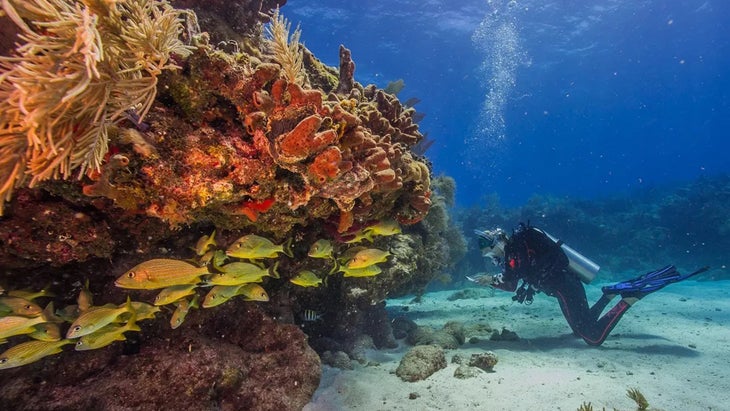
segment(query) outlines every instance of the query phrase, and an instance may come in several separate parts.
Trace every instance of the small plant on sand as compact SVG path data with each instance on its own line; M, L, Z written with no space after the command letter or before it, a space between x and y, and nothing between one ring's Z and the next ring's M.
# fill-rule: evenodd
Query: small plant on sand
M640 392L638 388L627 389L627 397L631 399L636 402L638 411L647 411L649 404L644 395Z
M588 402L584 402L578 409L577 411L594 411L592 404L593 403Z
M639 390L638 388L627 389L627 397L631 399L636 403L637 407L637 411L645 411L649 410L649 406L648 402L644 396ZM584 402L578 409L577 411L594 411L594 409L591 402ZM605 407L601 410L606 411ZM614 407L614 411L617 411Z

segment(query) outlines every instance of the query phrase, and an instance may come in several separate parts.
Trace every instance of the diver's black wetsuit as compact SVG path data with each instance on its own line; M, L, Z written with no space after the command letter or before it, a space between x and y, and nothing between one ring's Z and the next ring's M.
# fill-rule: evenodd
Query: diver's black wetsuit
M609 311L598 318L614 296L603 295L593 306L589 308L583 284L577 274L568 269L569 260L558 245L541 231L530 226L522 225L508 240L505 246L505 259L503 263L503 283L495 287L508 291L517 291L513 299L519 302L531 303L535 292L541 292L557 298L563 314L574 333L590 345L601 345L622 316L632 306L622 299ZM519 280L524 280L519 289L517 287Z

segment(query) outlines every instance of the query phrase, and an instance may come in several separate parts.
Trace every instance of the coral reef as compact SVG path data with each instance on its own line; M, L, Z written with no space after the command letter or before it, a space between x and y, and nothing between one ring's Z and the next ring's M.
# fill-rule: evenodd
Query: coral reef
M419 326L413 329L408 333L406 341L410 344L415 346L420 345L436 345L446 349L454 349L464 344L466 332L464 325L457 322L448 322L439 330L435 330L430 327L423 327Z
M336 368L350 370L354 369L353 363L350 357L347 353L340 351L334 352L326 351L321 354L321 359L322 363Z
M54 267L63 266L73 262L84 262L90 259L107 259L111 257L117 244L112 233L112 229L106 221L98 221L93 218L94 214L89 214L73 209L67 203L52 200L40 203L31 190L20 190L16 196L16 205L23 208L26 212L11 220L6 219L0 220L0 242L3 246L0 255L0 265L6 270L25 267L24 262L29 260Z
M416 323L404 315L399 315L392 318L392 326L393 334L394 338L398 339L402 339L407 337L410 333L418 327Z
M432 188L434 193L431 206L427 215L418 225L413 226L409 233L415 234L405 238L393 238L398 242L390 246L391 250L395 256L394 261L399 264L392 267L398 274L399 282L389 287L391 296L400 296L414 291L418 295L424 293L427 287L432 284L432 280L438 277L445 283L451 281L447 273L456 272L456 265L467 252L467 242L459 227L449 215L448 204L453 203L454 183L450 177L439 176L432 181ZM413 273L428 273L428 275L413 275Z
M63 172L27 187L25 180L14 180L4 193L15 192L0 222L0 283L5 289L36 288L51 284L59 311L71 309L85 282L99 296L97 304L121 304L127 294L113 286L113 279L150 259L184 260L206 266L203 276L208 281L223 265L212 257L243 235L258 234L292 247L266 264L269 274L261 284L271 300L258 304L239 297L218 307L192 311L183 324L178 310L186 314L196 299L180 300L139 324L142 333L128 333L126 342L78 354L67 348L60 354L0 375L3 399L32 408L113 408L130 407L161 408L300 409L317 386L319 363L295 324L308 335L311 346L332 364L344 367L365 361L364 350L397 345L383 302L388 296L423 292L431 280L456 263L465 242L448 217L447 209L453 201L453 182L441 176L432 183L430 164L416 149L423 140L413 108L374 86L363 86L354 79L355 67L350 51L342 46L340 70L324 65L287 33L286 49L301 56L302 69L292 69L265 43L262 23L271 20L262 14L284 1L173 1L174 6L192 7L202 15L171 9L164 2L137 0L128 4L159 7L142 17L168 17L155 71L130 71L145 88L109 109L118 116L106 118L105 135L96 145L97 162L68 163ZM377 275L363 277L337 271L362 247L384 251ZM330 256L310 257L307 250L319 240L333 244ZM321 281L300 285L290 281L300 272L309 271ZM135 300L154 301L157 291L135 290L130 293ZM158 377L136 396L129 389L146 376ZM95 25L104 46L109 44L107 20ZM88 118L80 117L78 125L68 119L68 126L88 130ZM198 241L199 250L191 251L201 234L209 235L215 229L215 240ZM45 381L46 392L26 388L34 381ZM27 24L23 9L14 2L20 16L15 23ZM86 2L79 2L73 12L90 12ZM103 399L94 399L88 385L94 384ZM183 38L195 45L191 54L181 42ZM91 75L85 94L97 89ZM106 110L96 102L83 109ZM196 23L211 34L198 34ZM248 26L234 35L236 25ZM101 76L110 67L97 68ZM99 6L112 3L88 1Z
M520 339L516 332L504 328L500 331L495 329L490 336L490 340L495 341L515 341Z
M324 94L332 83L322 90L304 89L281 78L278 65L262 62L258 57L242 53L231 55L200 43L198 50L187 60L176 60L185 70L174 73L162 72L159 87L162 92L155 107L142 123L138 117L123 124L124 128L109 130L111 152L99 170L84 177L81 184L51 182L43 185L42 190L61 197L79 209L97 209L96 218L104 220L104 213L119 222L120 215L158 217L175 230L198 223L259 232L264 229L280 240L294 229L316 228L311 235L322 235L321 227L330 235L344 237L391 214L405 224L416 223L427 214L430 201L430 175L427 165L407 150L421 138L407 111L394 99L370 86L364 94L362 86L352 81L351 95ZM318 64L305 49L304 66L320 72L311 78L332 78L332 71ZM121 220L139 224L139 218L125 218ZM154 234L151 240L163 241L165 236ZM9 217L13 218L13 203L9 203ZM137 231L117 224L120 230ZM23 213L15 206L16 215Z

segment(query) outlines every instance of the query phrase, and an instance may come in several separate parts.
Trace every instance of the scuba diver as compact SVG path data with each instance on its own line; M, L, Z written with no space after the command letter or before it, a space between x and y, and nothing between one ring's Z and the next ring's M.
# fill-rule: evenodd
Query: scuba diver
M599 269L597 265L558 240L537 228L527 224L521 223L511 236L499 228L488 231L475 230L482 255L491 259L493 263L502 268L502 273L495 275L483 275L468 279L481 285L488 285L502 290L516 292L512 299L520 303L532 304L534 294L540 292L557 298L562 312L574 334L582 338L587 344L595 346L601 345L626 311L642 298L671 284L709 270L706 266L689 274L680 274L672 264L634 279L602 287L603 295L590 309L582 282L589 283ZM601 316L607 305L618 295L621 299L607 312Z

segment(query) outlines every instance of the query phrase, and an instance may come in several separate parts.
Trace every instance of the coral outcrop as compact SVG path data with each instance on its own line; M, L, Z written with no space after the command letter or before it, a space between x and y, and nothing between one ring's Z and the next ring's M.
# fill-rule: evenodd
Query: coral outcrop
M469 361L468 365L474 367L481 369L488 372L492 372L494 367L498 362L498 358L494 352L487 351L482 353L472 354Z
M39 190L59 197L77 209L93 209L96 220L111 216L119 230L136 231L126 223L139 224L140 216L163 220L172 230L200 224L269 233L279 240L291 235L293 229L311 229L311 234L347 238L366 226L390 216L407 225L423 220L431 204L430 171L426 162L409 150L422 138L412 118L412 109L405 109L395 98L372 86L364 88L353 80L354 63L347 59L343 94L332 91L332 72L304 50L304 64L313 80L324 81L321 89L303 87L281 78L281 69L260 50L258 55L242 53L230 54L201 42L206 36L198 36L198 49L186 60L175 58L182 71L157 73L159 94L153 110L142 120L133 116L106 130L110 145L99 169L79 176L82 183L49 181ZM7 218L24 218L17 202L10 202ZM138 241L163 241L163 233ZM9 258L24 256L6 249ZM26 261L32 267L38 260ZM99 153L107 151L103 143Z
M161 82L165 89L161 98L174 104L168 108L163 105L148 115L149 131L140 133L160 155L139 155L132 145L119 142L115 146L125 157L125 173L118 173L116 167L104 167L94 183L85 185L84 192L102 195L128 211L162 219L174 227L207 220L230 229L254 227L256 232L263 227L281 239L297 225L304 227L317 223L334 223L336 232L346 235L350 229L391 216L404 224L412 224L421 220L428 212L431 192L429 167L408 150L421 138L416 125L408 120L409 113L395 101L370 87L358 98L304 88L281 78L278 65L263 63L253 67L252 62L240 63L230 56L210 49L201 48L185 63L185 73L170 74Z
M434 345L420 345L412 348L405 354L396 370L396 375L404 381L413 382L424 380L434 373L446 367L447 365L444 352L442 348Z
M458 366L454 373L454 378L464 379L473 378L479 375L482 371L489 372L494 372L493 368L498 363L498 357L491 351L487 351L485 352L472 354L468 362L461 356L457 354L452 357L452 363L460 364Z

